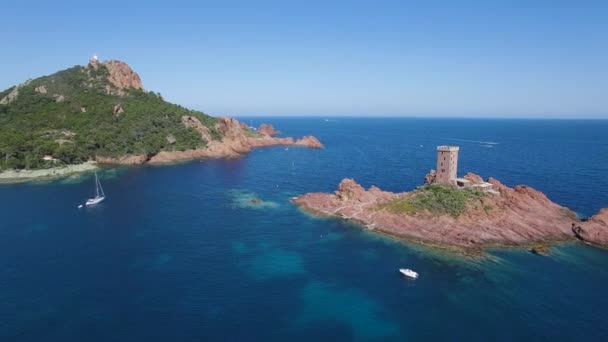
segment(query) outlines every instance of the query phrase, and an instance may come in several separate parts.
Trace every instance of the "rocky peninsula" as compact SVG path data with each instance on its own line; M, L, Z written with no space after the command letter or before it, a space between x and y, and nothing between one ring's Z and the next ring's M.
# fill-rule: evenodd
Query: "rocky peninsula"
M103 164L119 164L124 165L149 164L162 164L194 159L215 158L232 158L241 156L249 152L254 148L276 146L299 146L319 149L324 147L315 136L305 136L299 139L295 139L291 137L272 137L276 134L273 126L268 124L262 124L257 131L252 131L244 124L233 118L227 117L218 118L218 122L214 127L222 136L222 140L212 140L209 129L193 116L183 116L182 121L186 127L196 130L204 141L208 141L207 147L178 151L161 151L155 154L128 155L116 158L96 157L97 162Z
M182 119L185 125L194 129L201 134L202 139L210 142L206 147L181 151L161 151L155 154L126 155L119 157L108 157L98 156L91 160L81 164L69 165L33 170L11 170L0 172L0 183L7 183L26 182L35 180L59 178L78 173L94 171L101 165L124 165L163 164L197 159L214 158L234 158L250 152L254 148L277 146L299 146L319 149L324 147L315 136L305 136L299 139L295 139L291 137L272 137L277 133L272 125L262 124L257 131L262 133L253 133L247 126L233 118L225 117L219 118L215 128L222 134L222 140L213 140L210 136L208 128L200 123L196 117L184 116Z
M319 140L311 135L297 139L277 136L281 134L271 125L263 124L257 130L229 117L215 117L165 101L161 93L146 90L139 75L127 64L121 61L109 60L102 62L94 55L86 66L76 66L45 76L30 80L0 92L0 180L23 181L90 170L93 164L115 164L128 165L152 163L156 164L203 158L225 158L238 157L254 148L280 145L319 148L323 147Z
M580 220L574 212L553 202L544 193L522 184L511 188L491 177L486 181L493 186L493 192L485 192L471 188L462 190L454 186L434 183L434 175L426 176L426 184L410 192L397 193L387 192L373 186L366 190L352 179L343 179L335 193L311 193L292 198L292 202L309 212L323 216L338 217L357 222L372 230L411 241L464 252L480 252L483 248L495 246L509 246L532 247L551 243L578 239L592 244L604 246L608 245L608 208L603 209L589 220ZM470 173L463 178L473 183L485 184L480 176Z

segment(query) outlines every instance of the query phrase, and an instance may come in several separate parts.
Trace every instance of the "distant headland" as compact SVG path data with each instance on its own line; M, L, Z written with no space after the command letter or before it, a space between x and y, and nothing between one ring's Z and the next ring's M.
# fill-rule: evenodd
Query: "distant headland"
M459 147L455 146L437 146L437 167L426 175L424 184L411 192L395 193L383 191L374 186L367 190L351 179L343 179L335 194L311 193L292 198L292 202L309 212L324 216L338 217L360 223L369 229L415 242L468 253L476 253L487 247L498 246L516 246L533 248L551 243L578 239L595 245L608 246L608 208L603 209L589 220L580 220L574 212L551 201L543 193L524 185L511 188L491 177L486 181L480 176L470 173L461 178L457 177Z
M288 137L275 137L278 133L271 125L263 125L256 129L228 117L214 117L165 101L160 93L145 90L139 75L124 62L111 60L101 62L94 55L85 66L77 66L28 81L0 92L0 182L59 176L95 168L95 164L129 164L164 163L199 158L221 158L238 156L249 151L253 148L278 145L295 145L316 148L324 147L315 136L306 136L300 139Z

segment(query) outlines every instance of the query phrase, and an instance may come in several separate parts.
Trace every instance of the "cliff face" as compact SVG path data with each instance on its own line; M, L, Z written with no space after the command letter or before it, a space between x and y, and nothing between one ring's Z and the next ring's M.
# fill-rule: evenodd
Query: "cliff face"
M580 236L583 240L602 245L608 246L608 208L603 208L595 215L586 222L579 223L580 228L581 226Z
M126 63L119 61L114 60L104 61L103 65L107 68L108 72L107 81L119 90L122 90L130 88L139 89L143 90L142 82L138 74L131 69Z
M498 245L527 245L557 241L571 240L575 238L571 224L582 225L584 239L589 242L604 245L608 244L608 209L604 209L597 215L587 222L580 222L571 211L552 202L541 192L523 185L510 188L490 177L489 181L500 194L477 195L468 200L466 208L460 215L453 215L434 212L426 208L433 208L434 203L427 203L425 208L416 207L416 196L420 196L422 190L406 193L396 193L386 192L374 187L366 190L350 178L343 180L334 194L312 193L293 198L292 202L306 210L320 215L341 217L359 222L372 229L395 236L426 243L468 249L477 249L485 246ZM469 179L481 179L478 175L470 174Z

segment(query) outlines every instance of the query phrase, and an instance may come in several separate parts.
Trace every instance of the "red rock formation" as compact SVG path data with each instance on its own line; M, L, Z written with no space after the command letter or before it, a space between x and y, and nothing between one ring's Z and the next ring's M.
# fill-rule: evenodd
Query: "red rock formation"
M123 90L127 88L144 89L140 78L138 74L131 69L126 63L120 61L110 60L103 63L103 64L108 70L108 75L107 79L112 85L118 89L120 95L124 94Z
M237 157L248 152L253 148L283 145L294 145L315 148L322 148L322 145L317 138L310 136L306 136L296 141L292 137L280 138L272 137L268 135L261 137L252 137L247 134L249 128L233 118L225 117L218 118L218 122L214 128L219 132L222 137L221 141L213 140L208 128L201 123L199 119L194 116L182 116L182 123L186 126L194 129L201 134L202 139L207 143L207 147L183 151L162 151L152 156L141 156L125 158L105 158L101 157L96 159L100 163L124 164L163 163L167 163L185 160L208 158L214 158Z
M345 201L363 201L366 194L367 194L364 188L360 185L353 180L355 179L343 179L339 185L338 190L334 193L338 200Z
M382 206L394 199L414 196L415 192L405 193L395 193L385 192L375 187L366 190L350 178L343 180L334 194L312 193L293 198L292 202L306 210L320 215L341 217L354 220L364 224L370 228L395 236L421 242L466 249L478 249L485 246L498 245L528 246L532 244L569 240L573 240L572 224L581 225L583 230L582 237L586 241L597 244L608 245L608 209L604 209L587 222L580 222L571 211L552 202L542 193L532 188L521 185L511 189L491 177L490 181L500 193L499 195L489 194L473 202L463 214L456 216L435 214L424 210L413 213L397 213L389 211ZM471 179L482 179L478 175L469 174Z
M317 149L323 148L323 146L319 140L316 137L312 136L304 136L304 137L298 140L294 143L294 145L303 146L313 148L319 148Z
M205 141L208 142L212 140L212 138L210 134L209 129L201 123L199 119L193 116L182 116L181 118L184 125L189 128L192 128L201 134L201 138Z
M580 236L586 241L602 245L608 245L608 208L602 208L597 214L590 218L587 222L583 222L579 224L582 229Z
M149 159L149 156L145 155L126 155L128 156L116 157L117 158L111 157L102 157L99 156L94 159L99 163L104 164L109 164L132 165L137 165L146 163Z
M424 184L427 185L435 183L437 174L435 170L431 170L430 172L425 175Z
M249 126L246 124L241 122L239 123L242 129L242 130L246 131L250 130Z
M274 127L272 125L268 124L263 124L258 127L257 132L263 135L269 136L273 136L278 134L281 132L276 131Z
M482 177L473 173L469 172L463 178L470 181L474 183L483 183L484 181Z

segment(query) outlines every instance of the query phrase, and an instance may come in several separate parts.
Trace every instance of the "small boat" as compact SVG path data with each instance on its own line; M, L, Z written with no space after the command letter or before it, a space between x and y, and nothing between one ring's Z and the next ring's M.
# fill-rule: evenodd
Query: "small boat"
M418 278L418 273L410 269L405 269L401 268L403 269L399 269L399 272L406 276L407 276L414 279Z
M95 193L95 197L91 199L88 199L85 204L86 206L90 206L95 205L105 200L105 195L97 174L95 172L95 182L96 186Z
M78 205L78 208L82 208L83 207L82 203L81 205Z

